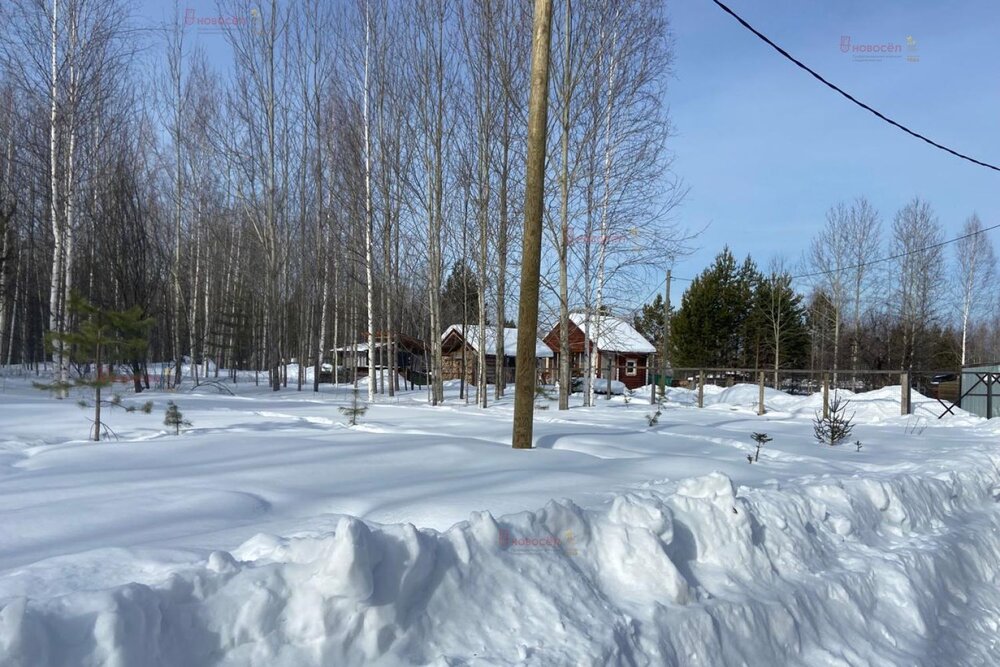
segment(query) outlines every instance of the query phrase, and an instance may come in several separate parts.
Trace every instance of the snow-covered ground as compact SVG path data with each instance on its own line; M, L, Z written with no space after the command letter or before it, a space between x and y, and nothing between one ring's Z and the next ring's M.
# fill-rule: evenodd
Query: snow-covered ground
M820 397L794 397L768 390L766 416L756 416L757 387L708 388L704 409L695 408L693 392L671 389L657 424L649 425L648 394L598 400L597 407L558 412L553 401L536 412L534 451L510 449L510 398L483 410L460 402L452 385L444 406L430 407L422 390L382 398L351 428L337 408L352 402L349 386L274 393L242 381L231 396L210 385L191 391L143 393L156 404L153 415L106 413L119 441L87 442L88 412L30 387L29 378L0 378L0 665L663 665L967 665L1000 663L1000 425L962 413L938 421L939 404L915 396L915 415L899 416L899 387L849 397L862 447L816 445L811 424ZM176 436L161 423L167 400L175 400L192 426ZM749 465L754 430L774 438Z

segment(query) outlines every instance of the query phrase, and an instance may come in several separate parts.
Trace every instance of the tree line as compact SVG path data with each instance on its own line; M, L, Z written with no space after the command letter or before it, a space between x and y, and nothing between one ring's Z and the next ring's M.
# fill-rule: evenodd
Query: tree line
M74 294L101 309L133 311L152 322L143 359L169 362L179 383L184 359L192 382L226 369L258 369L273 389L306 386L305 366L317 369L335 347L383 341L392 349L401 333L427 342L432 402L442 401L440 334L456 318L481 325L480 372L486 374L485 329L511 320L523 205L531 5L523 0L264 0L223 0L210 17L175 3L172 20L155 27L130 14L126 0L6 0L0 7L0 363L52 369L64 385L76 371L68 334L79 326ZM543 305L552 317L566 319L571 310L599 314L683 247L686 235L671 216L685 189L672 171L666 89L673 62L669 27L661 1L607 3L600 0L557 0L552 44L549 146L542 276ZM447 309L445 273L458 262L469 270L462 284L476 293L463 309ZM369 396L396 391L395 372L369 383ZM203 49L205 39L219 40L228 63ZM497 335L496 359L502 364L504 337ZM300 372L287 377L293 358Z
M992 243L977 214L969 215L953 239L946 239L941 223L928 202L916 197L897 210L886 228L881 215L865 197L837 204L827 211L825 222L793 269L789 261L775 258L764 272L749 256L740 264L727 247L689 286L671 317L670 360L675 367L696 367L830 370L950 370L966 363L994 362L1000 355L1000 290L996 289L997 262ZM663 334L663 297L659 295L636 315L636 326L659 345Z

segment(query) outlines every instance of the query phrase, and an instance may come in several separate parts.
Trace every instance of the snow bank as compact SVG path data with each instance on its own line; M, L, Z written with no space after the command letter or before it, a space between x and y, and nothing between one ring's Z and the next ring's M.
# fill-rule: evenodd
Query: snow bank
M671 495L645 491L619 496L602 508L587 511L568 501L550 503L542 509L498 518L482 512L442 533L405 524L377 525L344 516L332 533L290 538L258 535L230 553L214 552L201 565L180 569L160 586L132 585L41 600L8 599L0 612L0 651L4 665L249 665L486 664L490 665L985 664L996 662L1000 571L1000 454L958 462L954 472L824 480L781 488L739 490L719 472L683 481Z

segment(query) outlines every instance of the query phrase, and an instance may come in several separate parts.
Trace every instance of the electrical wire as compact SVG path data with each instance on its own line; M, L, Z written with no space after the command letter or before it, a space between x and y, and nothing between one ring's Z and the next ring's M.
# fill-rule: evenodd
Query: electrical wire
M948 245L981 234L1000 228L1000 223L968 234L913 250L895 255L888 256L875 260L841 268L814 272L792 276L793 280L832 274L837 272L854 270L881 263L898 259Z
M959 152L935 141L923 135L892 119L856 98L828 80L796 58L759 31L720 0L711 0L719 7L734 18L743 26L783 56L824 84L850 101L873 114L882 120L894 126L910 135L952 155L980 166L1000 172L1000 167L974 158Z
M787 59L825 85L855 104L868 111L877 117L912 136L954 156L992 170L1000 172L1000 167L976 159L952 149L925 136L892 119L848 93L793 56L762 33L720 0L711 0L718 6L740 23L744 27ZM887 261L898 259L914 254L950 244L978 234L987 232L1000 228L1000 224L969 234L908 252L881 258L876 260L838 269L813 272L792 276L792 280L808 278L844 271L857 269ZM656 295L666 282L666 278L642 301L643 305ZM672 280L693 282L693 279L673 277Z

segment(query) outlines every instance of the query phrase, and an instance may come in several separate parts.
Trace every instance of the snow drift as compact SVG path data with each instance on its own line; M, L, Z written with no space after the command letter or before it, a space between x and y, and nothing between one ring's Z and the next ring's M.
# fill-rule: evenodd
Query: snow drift
M487 665L990 664L998 659L1000 543L1000 456L984 449L959 460L952 471L929 466L925 473L808 480L782 488L738 489L720 473L684 480L670 495L647 490L619 496L604 507L587 511L568 501L548 503L543 509L496 518L481 512L445 531L419 530L408 524L378 525L343 516L333 533L289 538L259 535L230 553L214 552L201 565L179 569L158 586L135 584L41 600L8 599L0 612L0 662L4 665L256 665L479 664Z

